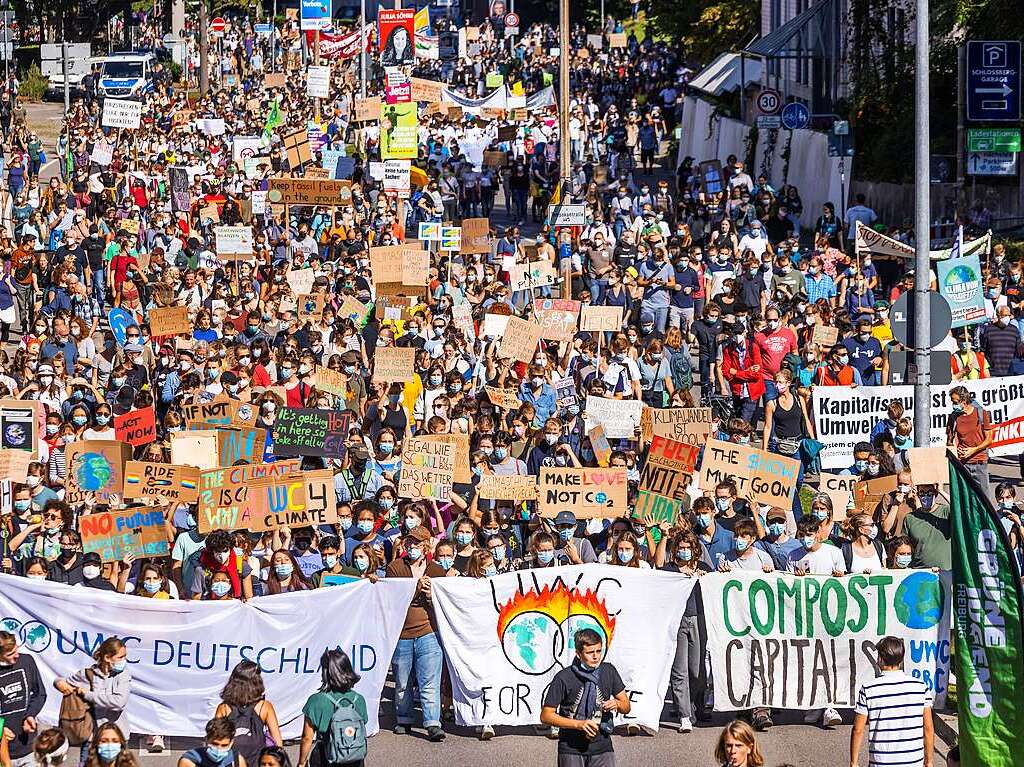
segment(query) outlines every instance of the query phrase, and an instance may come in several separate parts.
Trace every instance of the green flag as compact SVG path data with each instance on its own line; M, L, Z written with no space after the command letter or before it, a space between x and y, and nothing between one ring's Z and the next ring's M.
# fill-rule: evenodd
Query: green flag
M272 100L270 111L267 116L263 132L263 137L269 140L271 132L283 122L280 112L278 100Z
M956 668L961 764L965 767L1024 767L1024 750L1019 747L1020 733L1024 732L1024 639L1021 611L1023 603L1019 568L999 518L982 490L957 461L950 460L950 491L952 526L953 603L956 622Z

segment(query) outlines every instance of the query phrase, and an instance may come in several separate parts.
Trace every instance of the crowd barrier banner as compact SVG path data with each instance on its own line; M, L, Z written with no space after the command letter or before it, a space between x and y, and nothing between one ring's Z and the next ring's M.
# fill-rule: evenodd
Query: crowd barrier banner
M57 721L61 697L52 687L53 682L93 663L91 653L104 638L117 635L126 642L133 690L128 709L132 732L201 737L219 701L219 694L232 668L243 658L259 663L269 699L274 703L284 737L297 738L302 732L302 708L307 698L320 688L319 660L325 649L345 649L361 679L356 688L367 700L369 734L377 731L379 700L415 585L414 579L389 579L374 584L364 580L340 587L263 597L245 603L149 599L0 575L0 627L16 635L23 651L36 659L48 697L41 717L52 724Z
M570 665L575 655L572 635L580 628L593 628L606 640L607 660L617 667L632 702L632 712L618 723L633 722L657 731L682 612L696 580L664 571L591 564L515 572L484 579L458 578L433 579L433 593L438 626L452 680L456 717L461 725L519 725L538 724L544 692L557 672Z
M885 417L890 401L899 400L904 404L907 417L912 417L914 402L913 386L857 387L832 386L828 387L816 386L813 391L813 415L817 438L826 446L821 454L822 469L848 469L853 463L853 448L857 442L869 440L872 427ZM982 407L987 411L996 430L990 456L1015 456L1024 449L1024 377L997 377L963 383ZM930 443L934 445L944 445L946 423L951 410L948 391L957 384L932 387Z
M705 613L716 710L743 710L761 706L785 709L852 708L860 686L878 676L876 643L887 634L905 639L905 672L925 682L934 693L936 709L943 707L949 678L951 599L952 584L950 574L919 570L882 570L873 573L834 577L739 571L709 574L700 579Z

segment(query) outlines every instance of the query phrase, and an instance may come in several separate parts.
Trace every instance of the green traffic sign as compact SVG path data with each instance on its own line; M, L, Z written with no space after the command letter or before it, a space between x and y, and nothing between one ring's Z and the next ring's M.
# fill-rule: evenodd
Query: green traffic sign
M968 152L1021 152L1021 131L1017 128L996 128L994 129L968 129Z

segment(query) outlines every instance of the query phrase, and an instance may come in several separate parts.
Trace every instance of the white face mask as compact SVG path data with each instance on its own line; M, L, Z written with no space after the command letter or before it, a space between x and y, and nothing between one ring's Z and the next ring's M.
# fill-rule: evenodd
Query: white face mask
M93 565L88 566L83 566L83 574L84 578L88 580L92 580L99 577L101 571L100 567Z

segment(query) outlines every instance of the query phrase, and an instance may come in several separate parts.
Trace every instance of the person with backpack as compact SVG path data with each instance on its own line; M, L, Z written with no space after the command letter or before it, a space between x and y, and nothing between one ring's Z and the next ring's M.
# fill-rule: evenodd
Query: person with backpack
M80 745L80 766L86 763L95 728L107 723L117 724L121 731L128 735L128 723L125 711L129 699L132 676L127 667L127 652L123 641L116 637L108 637L93 651L94 665L76 672L65 679L57 679L53 686L64 696L60 713L60 725L72 745Z
M203 746L186 751L178 760L177 767L247 767L247 763L244 757L233 749L235 726L227 717L217 717L208 721L205 730L205 742Z
M367 706L364 697L353 689L361 677L353 671L349 656L342 649L326 650L321 658L321 689L308 698L303 708L304 724L297 767L362 767L367 753L366 724L368 720Z
M258 765L261 750L266 746L268 737L278 746L284 746L275 708L271 702L265 698L265 689L259 665L249 660L242 660L232 670L228 680L221 692L221 702L215 710L215 718L225 717L235 725L235 732L233 749L247 760L250 765Z

